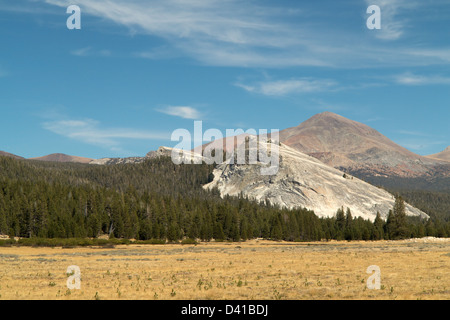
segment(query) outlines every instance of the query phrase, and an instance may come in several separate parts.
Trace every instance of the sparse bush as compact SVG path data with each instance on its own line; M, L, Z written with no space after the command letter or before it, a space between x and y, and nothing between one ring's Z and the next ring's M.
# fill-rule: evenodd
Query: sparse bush
M166 244L166 240L162 239L150 239L148 240L138 240L133 243L137 244Z
M185 238L187 239L183 239L181 242L181 244L193 244L195 245L199 243L194 239L190 238Z
M5 240L0 240L0 247L11 246L17 243L16 242L16 241L12 239L9 239Z

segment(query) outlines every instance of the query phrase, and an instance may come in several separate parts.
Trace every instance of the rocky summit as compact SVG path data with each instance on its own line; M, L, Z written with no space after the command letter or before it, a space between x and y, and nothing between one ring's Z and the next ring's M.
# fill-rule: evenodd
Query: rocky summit
M395 143L374 129L364 124L346 118L331 112L323 112L314 116L295 127L288 128L280 131L280 141L285 144L299 151L312 156L333 167L350 172L363 172L369 175L391 177L422 177L439 175L446 176L450 175L450 168L442 157L426 157L418 155Z

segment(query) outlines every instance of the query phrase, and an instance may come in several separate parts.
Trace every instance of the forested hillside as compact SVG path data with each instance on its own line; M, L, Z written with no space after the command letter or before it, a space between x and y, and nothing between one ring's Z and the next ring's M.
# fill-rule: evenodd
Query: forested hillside
M287 210L276 208L267 203L256 203L239 197L221 199L217 190L207 191L201 187L212 180L213 167L209 165L174 165L169 157L152 159L138 164L131 164L103 166L79 164L41 162L0 157L0 234L30 238L95 238L103 234L118 238L146 240L153 239L176 241L186 238L206 240L230 240L237 241L260 237L274 240L311 241L326 239L364 239L399 238L431 235L438 236L450 236L450 223L433 223L429 221L409 221L397 219L395 207L387 222L377 219L374 223L358 218L353 218L350 211L345 208L337 209L336 218L319 218L312 212L305 209Z
M395 194L396 193L400 194L405 200L407 202L430 215L434 221L450 221L450 178L446 177L438 177L426 179L424 178L402 178L398 177L392 178L377 176L370 176L362 172L357 172L351 172L356 176L376 186L382 187L388 191Z

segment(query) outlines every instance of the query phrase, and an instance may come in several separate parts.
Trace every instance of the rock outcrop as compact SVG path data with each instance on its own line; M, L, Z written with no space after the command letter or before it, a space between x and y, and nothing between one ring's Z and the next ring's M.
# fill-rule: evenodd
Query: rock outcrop
M103 158L91 161L89 164L98 165L107 165L126 164L135 164L143 162L147 158L143 157L127 157L125 158Z
M173 151L177 152L182 153L182 150L178 150L170 147L160 146L157 150L148 152L145 157L138 157L116 158L104 158L95 160L90 162L90 164L103 165L126 164L134 164L143 162L147 160L162 157L172 157L172 153ZM185 151L184 154L180 160L187 162L192 161L196 162L204 160L204 159L201 155L196 153L192 151Z
M335 215L338 208L350 208L353 216L371 220L375 219L378 211L384 220L393 207L395 199L393 195L384 190L373 186L357 178L344 173L327 165L313 157L300 152L282 143L279 147L279 165L278 172L274 175L260 175L260 168L266 165L259 162L255 164L230 164L226 162L218 165L214 172L214 180L203 187L207 189L218 188L222 196L229 195L236 196L241 194L257 201L263 201L267 200L282 207L289 208L304 207L313 211L320 217L330 217ZM406 215L427 217L427 214L406 203Z

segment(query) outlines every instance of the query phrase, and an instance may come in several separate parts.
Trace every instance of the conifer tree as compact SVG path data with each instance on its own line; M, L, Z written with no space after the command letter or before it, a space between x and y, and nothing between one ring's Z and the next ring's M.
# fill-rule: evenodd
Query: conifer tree
M393 211L390 209L388 213L388 214L385 225L384 226L384 230L385 238L388 239L392 239L393 235L394 235L394 231L396 228L396 221L393 214Z
M380 214L377 210L377 214L373 224L374 226L374 230L373 239L375 240L379 240L384 239L384 229L383 231L384 222L380 215Z
M347 240L353 240L355 236L354 233L354 229L353 231L354 226L353 219L350 208L347 208L345 220L345 227L344 232L346 241Z
M405 205L404 201L401 196L396 196L394 205L393 210L393 219L395 220L394 227L391 234L391 239L403 239L409 236L409 233L406 215Z
M345 236L344 231L345 233L345 221L346 223L345 217L344 210L343 208L339 208L336 213L335 227L336 229L336 235L335 235L337 240L343 240Z

